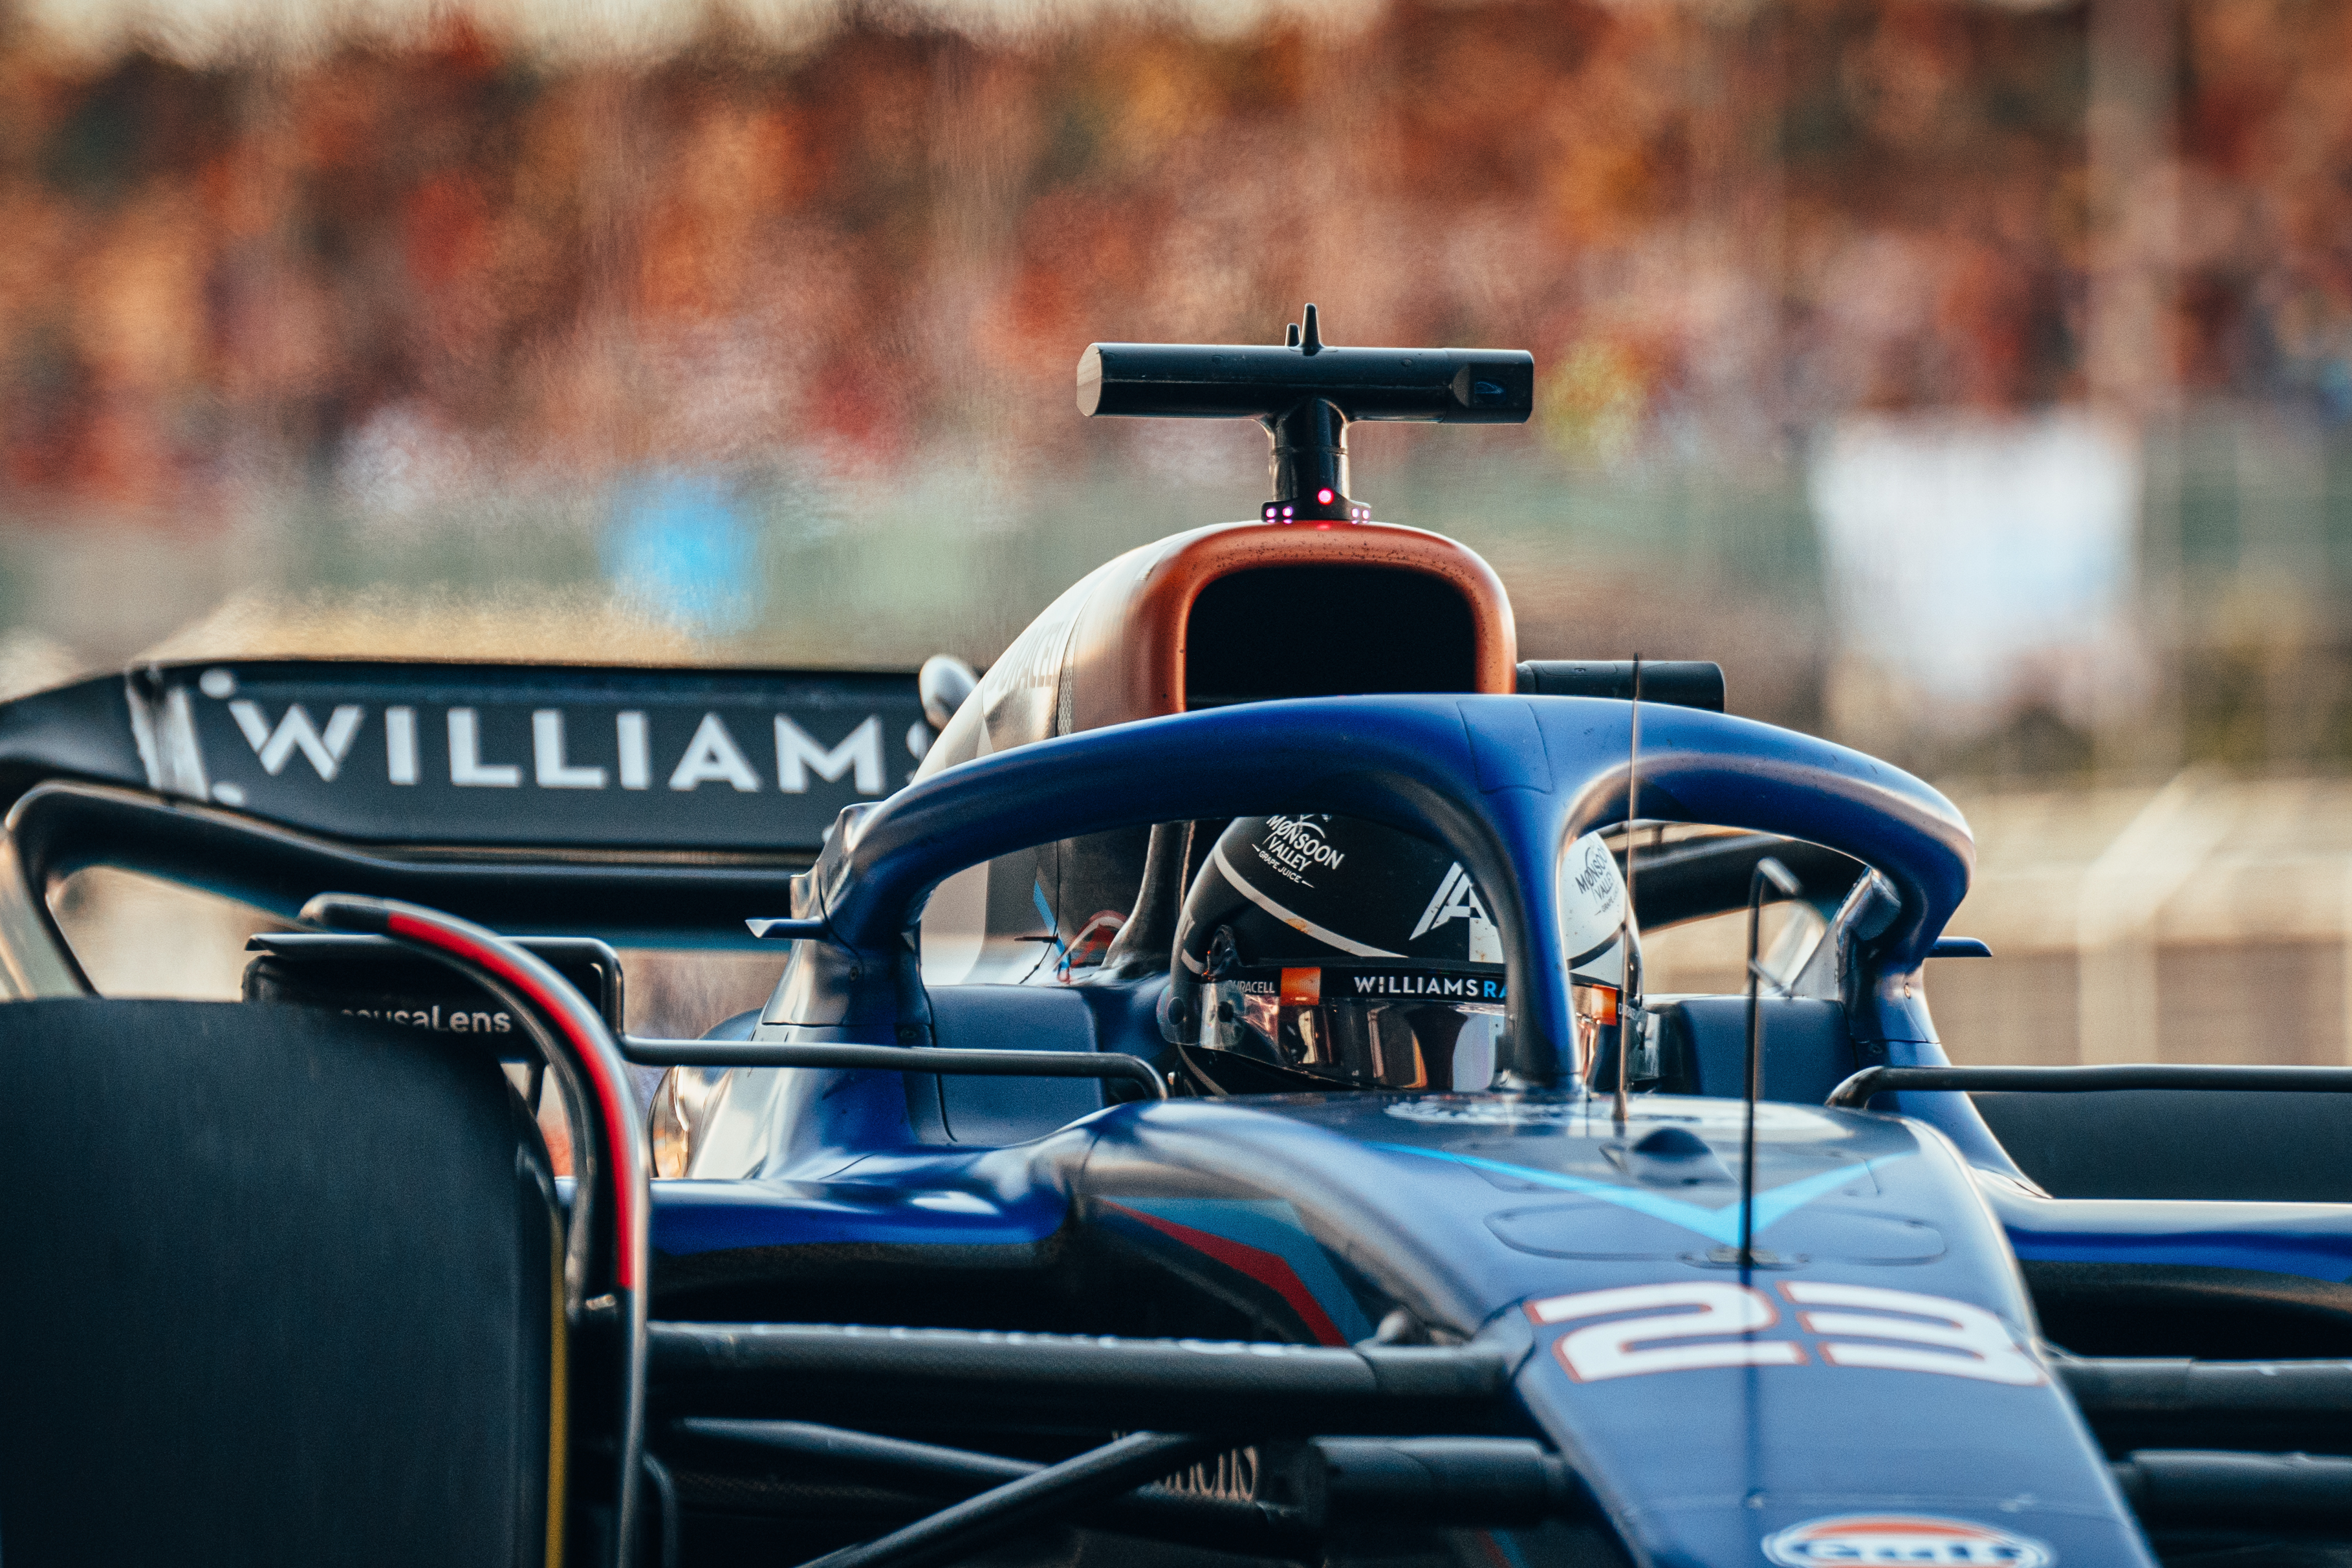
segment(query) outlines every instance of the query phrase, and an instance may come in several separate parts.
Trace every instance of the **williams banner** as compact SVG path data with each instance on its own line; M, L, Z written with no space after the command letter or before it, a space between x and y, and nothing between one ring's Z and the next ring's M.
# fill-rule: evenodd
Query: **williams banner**
M911 674L257 661L145 668L0 705L0 783L10 795L45 777L79 777L148 787L342 839L395 845L766 852L814 850L844 805L880 798L906 783L931 741Z

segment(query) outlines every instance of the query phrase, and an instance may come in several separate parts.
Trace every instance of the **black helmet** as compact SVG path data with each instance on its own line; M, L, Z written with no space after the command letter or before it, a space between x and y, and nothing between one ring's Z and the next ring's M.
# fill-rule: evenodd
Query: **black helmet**
M1503 943L1487 902L1463 867L1447 852L1411 835L1360 820L1306 815L1237 819L1222 834L1200 868L1179 921L1168 1010L1169 1033L1210 1092L1247 1093L1327 1087L1432 1089L1484 1089L1491 1078L1506 995Z

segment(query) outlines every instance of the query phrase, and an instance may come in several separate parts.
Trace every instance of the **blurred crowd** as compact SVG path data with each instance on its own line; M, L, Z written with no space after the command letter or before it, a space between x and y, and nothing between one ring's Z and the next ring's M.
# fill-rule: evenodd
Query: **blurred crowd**
M2352 1037L2352 794L2290 781L2243 786L2181 765L2340 773L2352 762L2352 12L2341 0L0 0L0 697L158 648L908 667L948 647L983 663L1061 587L1118 548L1255 509L1264 440L1248 428L1087 422L1076 416L1072 373L1090 340L1275 341L1310 298L1337 342L1484 344L1532 350L1539 389L1530 430L1360 431L1355 466L1380 516L1444 528L1486 552L1509 585L1530 656L1721 658L1735 708L1853 741L1937 777L2067 784L2058 795L1960 793L1984 827L1980 891L1958 927L2004 955L1943 985L1966 1059L2095 1059L2116 996L2161 1013L2160 1054L2339 1060ZM647 963L645 1003L660 1030L688 1033L740 1004L730 976ZM79 918L123 932L124 984L146 984L176 908L92 894ZM2174 882L2134 881L2137 845L2200 827ZM2211 1001L2259 973L2271 1013Z
M940 647L984 662L1060 585L1116 550L1178 526L1246 514L1262 493L1264 441L1251 429L1078 420L1070 397L1076 353L1094 339L1273 341L1311 298L1331 342L1528 346L1540 369L1531 431L1362 431L1356 487L1384 518L1445 528L1487 553L1512 585L1530 654L1721 658L1744 710L1843 735L1929 770L2038 775L2119 763L2145 773L2200 756L2273 769L2352 757L2352 10L2335 0L1393 0L1213 1L833 0L268 4L0 0L0 691L166 647L908 665Z
M1266 340L1312 294L1335 341L1525 344L1545 368L1543 436L1570 461L1696 446L1725 461L1765 452L1852 410L2030 408L2084 396L2084 309L2095 258L2086 162L2089 10L1932 1L1399 3L1364 17L1297 19L1226 37L1126 11L1009 41L878 14L786 47L718 17L661 58L556 58L499 41L459 9L399 46L359 39L295 58L170 58L126 34L112 51L68 47L19 14L0 46L0 512L145 509L201 523L257 477L421 493L470 476L573 475L795 446L882 468L983 437L1050 464L1097 456L1067 407L1076 352L1093 338ZM2158 324L2185 393L2298 402L2352 417L2352 10L2329 0L2185 0L2179 9L2177 153L2156 169L2179 203L2177 281Z

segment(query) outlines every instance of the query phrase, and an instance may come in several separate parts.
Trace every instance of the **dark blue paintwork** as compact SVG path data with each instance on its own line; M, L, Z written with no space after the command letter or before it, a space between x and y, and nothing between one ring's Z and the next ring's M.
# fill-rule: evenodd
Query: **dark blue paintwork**
M1334 1095L1125 1106L998 1152L925 1143L899 1075L741 1069L729 1075L697 1134L694 1179L657 1188L656 1245L670 1259L852 1240L898 1258L982 1247L1041 1260L1110 1247L1257 1311L1267 1333L1344 1342L1400 1308L1439 1332L1525 1346L1517 1384L1527 1415L1591 1476L1618 1528L1649 1563L1752 1564L1768 1535L1808 1520L1872 1509L1961 1519L2030 1540L2063 1563L2142 1565L2149 1560L2096 1447L2042 1363L2015 1258L1977 1182L2014 1171L1958 1096L1913 1097L1942 1129L1883 1115L1765 1106L1759 1126L1759 1243L1780 1262L1745 1279L1718 1256L1737 1234L1738 1106L1646 1096L1622 1130L1577 1086L1550 881L1562 845L1625 812L1627 707L1581 699L1443 697L1276 702L1124 726L1025 747L947 771L841 823L824 859L796 888L794 916L824 920L832 940L803 942L758 1030L761 1038L893 1041L926 1037L929 1013L908 931L931 887L961 868L1034 843L1138 823L1320 807L1382 820L1444 840L1492 894L1511 944L1510 1062L1528 1092L1439 1097ZM1644 717L1643 815L1774 831L1829 845L1873 865L1885 890L1851 903L1839 935L1849 1027L1879 1060L1941 1062L1918 983L1919 965L1965 891L1973 852L1959 815L1934 790L1861 754L1736 718L1663 709ZM1706 1157L1653 1161L1630 1146L1664 1128L1696 1136ZM1629 1311L1648 1321L1627 1372L1601 1342ZM1662 1367L1642 1353L1688 1347L1768 1363ZM1755 1314L1745 1331L1676 1337L1702 1309ZM1858 1288L1876 1306L1805 1304L1797 1293ZM1594 1291L1668 1291L1629 1307ZM1864 1365L1875 1349L1920 1364Z
M674 1258L764 1247L851 1243L893 1246L1032 1246L1058 1231L1068 1213L1066 1198L1048 1185L988 1181L983 1155L964 1154L929 1160L919 1172L871 1173L864 1180L802 1181L680 1180L662 1184L658 1191L658 1248Z
M1159 1237L1176 1270L1248 1248L1239 1268L1262 1280L1266 1258L1289 1266L1274 1292L1305 1299L1298 1337L1355 1337L1396 1306L1458 1336L1503 1334L1530 1346L1517 1383L1528 1416L1591 1476L1620 1529L1650 1562L1750 1563L1764 1535L1807 1520L1871 1507L1971 1520L2037 1540L2068 1563L2147 1562L2096 1447L2032 1351L2032 1316L2003 1237L1951 1143L1919 1124L1873 1114L1765 1106L1760 1121L1759 1242L1787 1265L1742 1279L1707 1256L1734 1233L1735 1190L1723 1176L1684 1190L1644 1184L1626 1147L1664 1126L1697 1135L1727 1172L1738 1157L1739 1108L1730 1101L1645 1097L1622 1133L1599 1099L1562 1097L1330 1095L1225 1102L1182 1100L1109 1110L1024 1148L978 1156L951 1150L858 1162L831 1183L683 1183L660 1188L663 1251L776 1244L779 1215L805 1216L813 1242L854 1232L873 1242L978 1244L1037 1238L1052 1215L1074 1228ZM1748 1338L1793 1363L1669 1370L1578 1381L1559 1350L1567 1335L1611 1318L1536 1323L1528 1304L1622 1287L1759 1291L1772 1320ZM1975 1310L2018 1380L1833 1364L1828 1346L1906 1343L1811 1328L1786 1290L1826 1284L1890 1289ZM1912 1343L1913 1352L1974 1369L1969 1352ZM1134 1223L1140 1213L1199 1234L1191 1242ZM1914 1315L1863 1313L1877 1325L1935 1326ZM1674 1331L1672 1302L1646 1312L1655 1330ZM691 1220L672 1229L672 1193ZM1740 1344L1723 1334L1679 1343Z
M2021 1260L2221 1268L2281 1274L2334 1282L2352 1280L2352 1205L2329 1204L2053 1199L2022 1190L2012 1181L1987 1176L1981 1185Z
M1490 893L1509 944L1508 1063L1522 1091L1465 1096L1317 1095L1119 1107L998 1151L944 1145L898 1074L740 1069L726 1076L697 1132L694 1180L656 1186L656 1246L673 1262L851 1241L890 1258L1003 1256L1048 1280L1087 1258L1145 1259L1177 1301L1191 1289L1255 1317L1258 1334L1345 1343L1401 1310L1434 1332L1523 1347L1517 1385L1526 1415L1587 1473L1636 1556L1648 1563L1752 1565L1776 1531L1836 1515L1885 1512L1958 1520L2033 1543L2053 1563L2145 1565L2150 1559L2095 1442L2043 1363L2017 1259L2191 1264L2340 1280L2352 1274L2352 1206L2056 1201L2032 1188L1960 1095L1903 1096L1904 1117L1767 1104L1760 1114L1757 1240L1773 1263L1745 1279L1723 1258L1738 1235L1738 1105L1727 1100L1642 1096L1622 1129L1577 1084L1551 884L1562 846L1626 811L1627 706L1577 698L1398 697L1259 704L1113 728L1024 747L953 768L843 820L819 865L796 885L794 916L824 920L831 940L802 942L757 1031L765 1039L928 1039L930 1015L909 931L931 887L962 867L1035 843L1136 823L1322 808L1381 820L1445 841ZM1879 873L1848 899L1835 929L1839 998L1857 1057L1896 1064L1941 1064L1919 968L1966 890L1973 849L1958 811L1926 784L1859 753L1755 723L1679 709L1644 712L1643 815L1786 834L1846 851ZM1085 985L1104 1048L1155 1053L1148 983ZM1754 1321L1691 1333L1699 1310L1752 1313ZM1681 1135L1672 1159L1634 1147L1661 1130ZM954 1304L943 1293L909 1306L908 1322Z

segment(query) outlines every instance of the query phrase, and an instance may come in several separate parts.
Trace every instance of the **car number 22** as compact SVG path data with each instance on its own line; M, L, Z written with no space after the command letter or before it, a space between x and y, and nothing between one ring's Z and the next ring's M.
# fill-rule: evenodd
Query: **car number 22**
M2019 1386L2042 1384L2045 1375L2000 1317L1979 1307L1940 1297L1874 1287L1789 1279L1778 1290L1794 1310L1798 1333L1759 1337L1782 1323L1781 1305L1762 1289L1725 1282L1686 1282L1602 1289L1530 1301L1525 1310L1537 1324L1587 1323L1560 1336L1554 1351L1570 1377L1585 1383L1667 1372L1743 1366L1795 1366L1811 1364L1927 1373Z

